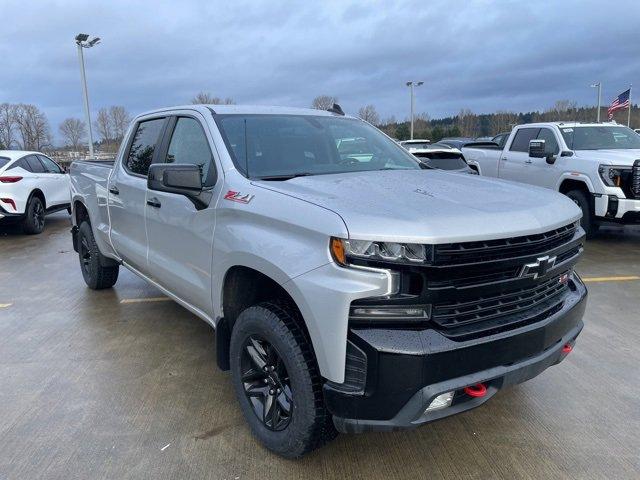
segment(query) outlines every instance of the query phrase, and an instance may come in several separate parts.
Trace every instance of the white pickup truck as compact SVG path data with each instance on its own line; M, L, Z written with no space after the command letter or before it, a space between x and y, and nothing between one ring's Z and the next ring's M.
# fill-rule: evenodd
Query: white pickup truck
M613 222L623 224L640 223L640 136L627 127L611 123L590 124L559 122L526 124L514 127L503 148L488 145L464 147L462 151L469 165L477 168L481 175L517 181L550 188L568 195L583 211L582 225L588 235L593 234L602 223Z

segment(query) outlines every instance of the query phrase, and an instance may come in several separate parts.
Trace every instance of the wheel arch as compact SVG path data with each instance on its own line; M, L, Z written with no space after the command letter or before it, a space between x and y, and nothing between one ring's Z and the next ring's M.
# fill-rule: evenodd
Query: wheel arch
M44 194L41 189L37 188L34 188L29 195L27 203L32 199L31 198L35 197L39 198L42 202L45 209L47 208L46 203L46 199Z

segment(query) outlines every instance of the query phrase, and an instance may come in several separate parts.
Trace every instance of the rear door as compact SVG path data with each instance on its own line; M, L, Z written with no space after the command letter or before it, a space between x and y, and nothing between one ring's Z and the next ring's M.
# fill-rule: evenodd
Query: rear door
M108 185L108 203L111 226L110 236L112 245L120 258L129 265L143 273L147 273L147 237L145 225L147 178L149 167L157 159L159 152L159 145L167 120L166 116L144 118L137 122L119 161L115 166Z
M70 204L70 192L69 175L65 173L59 165L49 158L43 155L36 155L44 167L45 171L41 176L42 180L47 182L49 190L49 195L45 194L48 208L55 206L65 205Z
M540 129L537 127L523 127L517 129L510 144L503 151L499 161L499 177L504 179L516 181L525 183L536 184L536 180L532 176L533 171L529 168L532 162L528 155L529 141L536 138Z
M211 205L195 203L185 195L147 190L146 221L148 236L148 256L150 276L161 285L193 306L206 312L211 312L211 273L213 238L216 217L214 203L222 184L214 155L213 142L204 118L196 112L186 111L170 119L163 147L161 163L194 164L201 166L203 186L206 192L200 197Z

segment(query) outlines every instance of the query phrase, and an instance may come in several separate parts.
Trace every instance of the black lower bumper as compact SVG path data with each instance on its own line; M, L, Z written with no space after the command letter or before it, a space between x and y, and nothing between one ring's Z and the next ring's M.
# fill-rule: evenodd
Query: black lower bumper
M355 393L346 390L339 385L328 383L324 386L325 401L334 418L335 425L341 432L361 432L369 430L391 430L414 427L479 406L503 387L523 382L536 376L549 367L563 360L566 356L565 345L572 345L583 328L582 318L586 304L587 290L575 276L572 290L565 300L561 309L546 319L537 323L491 336L460 342L453 341L434 330L350 329L349 339L366 358L366 380L362 391ZM428 412L424 411L439 394L455 391L451 407ZM462 393L463 388L483 382L487 387L487 393L481 398L468 396Z

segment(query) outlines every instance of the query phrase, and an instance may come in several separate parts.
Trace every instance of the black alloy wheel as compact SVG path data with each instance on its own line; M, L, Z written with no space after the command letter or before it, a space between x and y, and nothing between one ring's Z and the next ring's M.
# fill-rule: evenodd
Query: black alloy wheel
M243 346L241 360L242 375L241 379L245 394L251 405L255 414L267 429L274 431L281 431L287 428L292 418L293 402L289 376L284 363L274 346L262 338L256 335L251 335L246 340Z
M42 204L39 200L34 202L33 209L33 216L34 230L40 231L44 228L45 220L45 211Z

